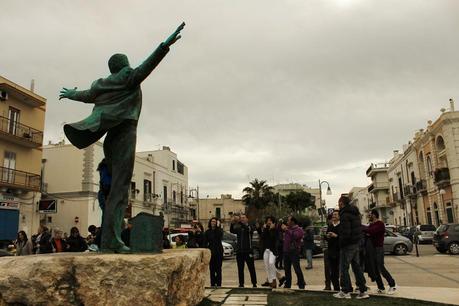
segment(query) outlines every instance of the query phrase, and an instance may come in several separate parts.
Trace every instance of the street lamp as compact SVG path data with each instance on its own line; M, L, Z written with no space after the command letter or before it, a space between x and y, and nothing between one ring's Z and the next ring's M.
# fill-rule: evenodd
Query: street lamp
M319 178L319 202L321 213L321 221L323 224L324 220L324 208L322 202L322 187L321 187L323 183L326 183L327 185L327 189L326 194L328 195L332 195L332 190L331 192L330 184L326 181L321 181Z

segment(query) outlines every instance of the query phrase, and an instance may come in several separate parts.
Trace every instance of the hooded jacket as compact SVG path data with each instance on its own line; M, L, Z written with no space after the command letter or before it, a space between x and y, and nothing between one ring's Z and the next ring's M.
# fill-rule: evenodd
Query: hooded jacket
M360 241L362 236L361 221L360 213L357 207L350 205L346 205L339 210L340 218L339 243L340 247L345 247L351 245L358 244Z
M285 233L284 237L283 250L284 253L291 253L291 246L293 246L294 245L297 250L298 254L300 252L302 245L303 241L304 233L303 229L297 225L288 228Z

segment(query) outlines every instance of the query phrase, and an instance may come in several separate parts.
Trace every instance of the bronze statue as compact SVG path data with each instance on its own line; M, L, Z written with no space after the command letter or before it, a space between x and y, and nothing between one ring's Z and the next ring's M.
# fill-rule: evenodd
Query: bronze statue
M101 248L103 252L129 253L130 249L121 240L121 226L125 210L128 204L128 193L132 176L135 158L137 123L141 112L142 94L140 85L149 75L169 51L169 47L181 38L180 33L186 23L182 23L173 34L166 39L141 65L134 69L130 67L127 56L123 54L115 54L109 58L108 65L111 73L108 77L99 79L93 82L90 89L81 91L64 88L60 91L59 99L66 98L87 103L95 104L91 115L84 120L64 126L64 132L71 143L80 149L87 147L100 139L103 135L107 134L103 145L105 158L112 177L111 190L106 203L103 220Z

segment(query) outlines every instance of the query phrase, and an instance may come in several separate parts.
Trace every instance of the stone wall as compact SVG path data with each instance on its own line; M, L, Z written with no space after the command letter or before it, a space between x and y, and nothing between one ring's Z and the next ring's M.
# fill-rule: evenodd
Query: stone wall
M184 250L166 250L161 254L133 254L127 255L87 253L66 253L0 258L0 306L12 304L31 305L125 305L185 306L198 304L204 297L205 282L208 274L208 265L210 258L210 251L203 249L186 249Z

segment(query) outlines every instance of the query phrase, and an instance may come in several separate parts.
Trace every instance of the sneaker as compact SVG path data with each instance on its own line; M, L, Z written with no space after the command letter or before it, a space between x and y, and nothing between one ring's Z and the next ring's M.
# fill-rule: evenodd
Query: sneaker
M322 290L325 291L332 291L331 287L327 287L327 286Z
M392 295L395 293L396 293L397 288L396 284L394 287L390 287L388 290L387 294Z
M253 288L257 288L257 285L255 284L253 284Z
M369 294L366 292L361 292L363 293L359 293L356 298L357 299L366 299L370 298Z
M349 293L345 293L341 291L335 294L333 294L333 297L340 299L351 299L351 294Z
M279 287L282 287L286 280L285 276L284 276L280 278L279 281Z
M379 294L386 294L386 293L385 289L377 289L376 293Z

